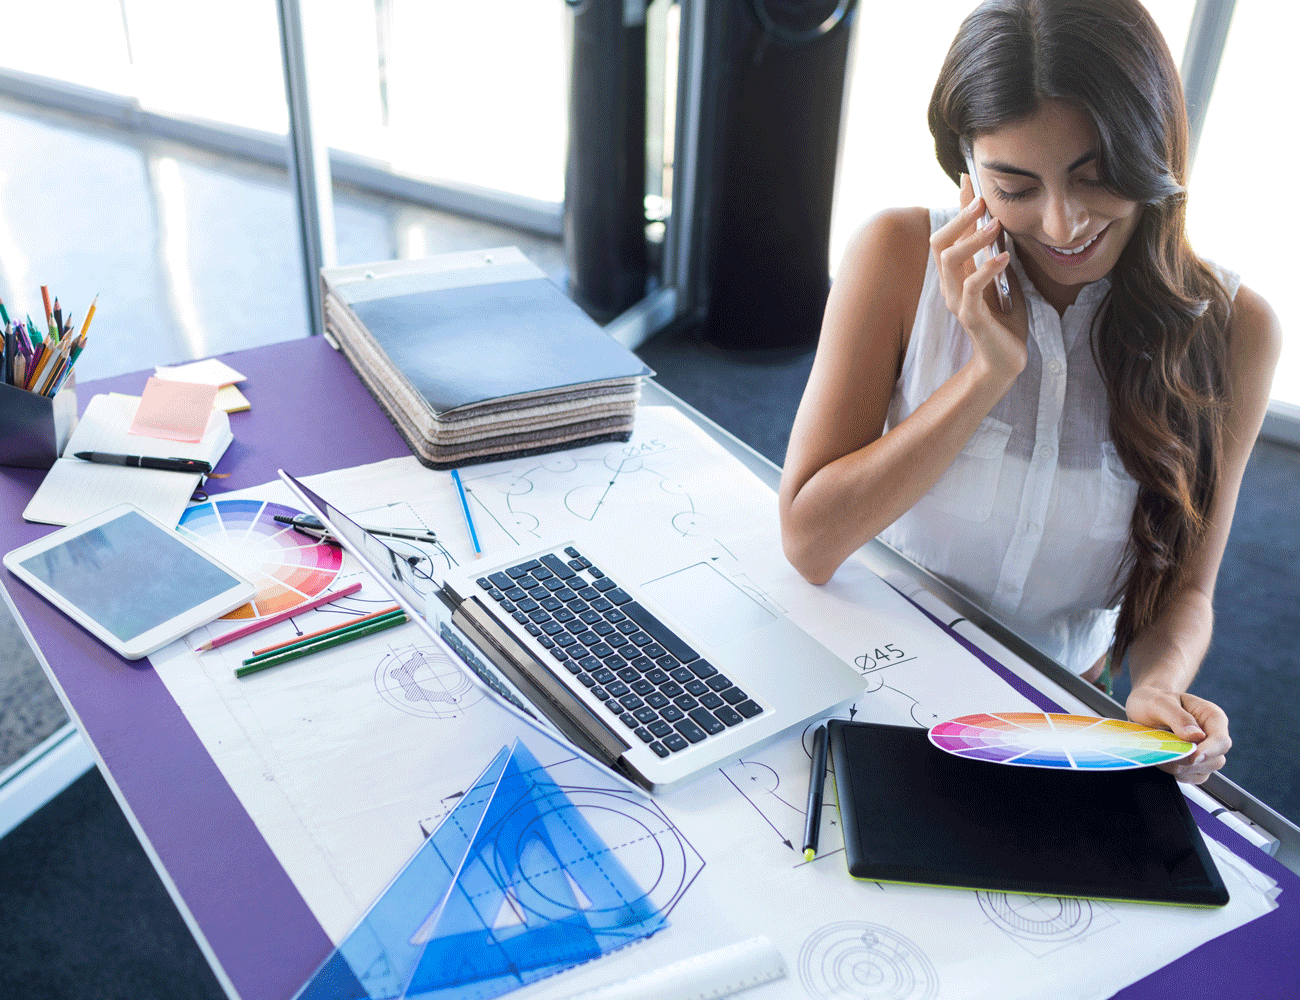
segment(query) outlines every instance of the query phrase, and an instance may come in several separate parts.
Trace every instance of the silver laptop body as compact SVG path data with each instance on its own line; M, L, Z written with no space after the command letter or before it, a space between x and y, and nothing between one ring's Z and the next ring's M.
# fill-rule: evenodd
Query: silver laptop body
M599 552L572 540L455 569L432 590L415 566L282 470L287 485L410 611L419 626L455 650L479 682L533 724L561 734L580 751L650 792L664 792L743 754L862 693L862 676L784 616L775 614L705 562L653 580L637 580L620 571L616 553Z

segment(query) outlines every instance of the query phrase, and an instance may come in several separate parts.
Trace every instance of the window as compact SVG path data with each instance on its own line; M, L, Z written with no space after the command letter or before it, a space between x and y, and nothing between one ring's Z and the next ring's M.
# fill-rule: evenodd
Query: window
M1189 185L1189 231L1197 252L1240 273L1244 283L1264 296L1277 314L1286 337L1272 390L1273 399L1300 407L1300 307L1294 294L1294 236L1290 231L1293 202L1291 173L1300 158L1294 110L1290 103L1295 39L1300 32L1300 5L1237 2Z

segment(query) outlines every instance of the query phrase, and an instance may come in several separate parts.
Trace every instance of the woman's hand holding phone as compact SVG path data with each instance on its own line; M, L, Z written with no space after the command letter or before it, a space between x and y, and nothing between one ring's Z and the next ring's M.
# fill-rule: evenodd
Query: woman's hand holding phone
M994 249L1001 234L1000 222L988 216L983 198L975 194L969 175L964 175L961 189L962 210L948 223L933 234L930 243L938 266L941 288L946 304L970 337L974 353L993 371L1012 380L1020 374L1027 361L1028 320L1023 296L1017 283L1009 273L1009 253ZM996 287L999 278L1006 282L1010 309L1004 311L998 303ZM980 214L989 221L981 225Z

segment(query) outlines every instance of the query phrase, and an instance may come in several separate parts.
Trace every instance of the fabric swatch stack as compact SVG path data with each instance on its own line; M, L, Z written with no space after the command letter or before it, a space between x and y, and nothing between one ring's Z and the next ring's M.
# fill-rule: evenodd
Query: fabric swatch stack
M541 453L597 442L630 439L643 378L654 373L633 354L613 340L515 247L321 270L326 335L345 355L422 463L436 470Z

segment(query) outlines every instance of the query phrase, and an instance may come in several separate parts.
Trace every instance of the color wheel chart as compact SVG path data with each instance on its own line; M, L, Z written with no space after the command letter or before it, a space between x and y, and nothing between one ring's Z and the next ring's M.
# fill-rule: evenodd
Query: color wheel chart
M1184 758L1196 749L1195 744L1177 739L1169 732L1122 720L1053 713L1006 712L968 715L937 724L929 730L930 742L943 751L962 757L1018 766L1086 770L1123 770L1162 764Z
M213 501L188 508L182 516L177 530L229 565L258 588L252 601L225 615L222 619L245 619L265 617L294 607L326 590L335 579L342 564L342 551L332 546L314 542L288 525L274 521L274 515L295 516L303 512L283 505L256 500L233 499Z

